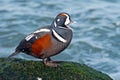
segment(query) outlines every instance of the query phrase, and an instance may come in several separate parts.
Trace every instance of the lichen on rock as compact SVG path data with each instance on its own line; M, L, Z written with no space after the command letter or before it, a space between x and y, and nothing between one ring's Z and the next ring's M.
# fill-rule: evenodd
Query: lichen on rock
M97 71L91 68L84 64L81 64L73 62L63 62L59 64L62 66L55 68L44 66L42 62L40 61L26 60L18 59L14 59L16 58L10 59L0 58L0 80L36 80L40 79L45 80L112 80L109 76L99 71Z

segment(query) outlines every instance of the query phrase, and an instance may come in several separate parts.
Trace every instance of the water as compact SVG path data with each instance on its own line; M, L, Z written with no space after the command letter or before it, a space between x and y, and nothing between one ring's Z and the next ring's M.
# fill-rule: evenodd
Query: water
M119 80L120 72L120 5L120 1L118 0L75 0L77 1L69 0L61 0L57 1L51 0L6 0L0 0L0 57L6 57L12 53L20 41L22 39L31 32L42 26L44 26L51 23L54 18L58 13L63 12L68 12L71 16L72 20L76 21L77 23L71 25L73 29L74 35L71 45L64 51L60 54L56 56L52 57L57 60L73 61L86 64L92 67L109 75L115 80ZM31 59L31 57L27 55L23 54L22 54L15 56L20 58Z

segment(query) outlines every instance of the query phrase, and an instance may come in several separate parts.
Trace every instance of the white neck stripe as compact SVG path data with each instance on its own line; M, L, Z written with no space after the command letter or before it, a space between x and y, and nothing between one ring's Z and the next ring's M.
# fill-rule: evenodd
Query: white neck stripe
M54 36L59 40L64 43L68 42L58 34L57 33L54 29L52 29L53 33Z

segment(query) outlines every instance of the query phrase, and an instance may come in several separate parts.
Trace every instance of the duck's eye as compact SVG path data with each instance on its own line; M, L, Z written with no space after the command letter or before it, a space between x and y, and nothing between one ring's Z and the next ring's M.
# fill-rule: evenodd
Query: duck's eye
M59 20L61 19L57 19L57 22L61 21Z

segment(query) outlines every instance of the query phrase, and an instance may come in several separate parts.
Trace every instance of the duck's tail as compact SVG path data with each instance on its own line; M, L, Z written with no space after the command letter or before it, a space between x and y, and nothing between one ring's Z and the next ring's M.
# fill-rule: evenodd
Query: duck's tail
M15 51L15 52L8 56L8 58L12 58L11 57L16 55L19 53L21 52L19 51Z

